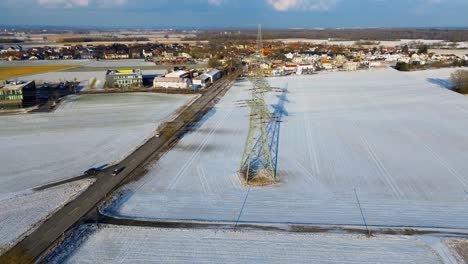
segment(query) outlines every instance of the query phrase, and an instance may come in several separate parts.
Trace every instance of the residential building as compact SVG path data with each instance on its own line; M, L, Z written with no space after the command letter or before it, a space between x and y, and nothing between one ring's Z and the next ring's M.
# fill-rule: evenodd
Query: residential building
M36 86L34 81L30 81L28 82L14 83L4 84L4 86L0 88L0 109L19 108L26 107L30 107L36 105L37 101Z
M124 89L141 87L143 84L143 80L142 71L139 69L130 69L126 70L108 70L106 76L106 86L109 88L124 88Z
M354 71L358 70L359 64L359 62L345 62L343 65L343 70L346 71Z
M145 51L147 50L143 49L142 54L144 58L145 58L153 57L153 52L149 50L150 51Z

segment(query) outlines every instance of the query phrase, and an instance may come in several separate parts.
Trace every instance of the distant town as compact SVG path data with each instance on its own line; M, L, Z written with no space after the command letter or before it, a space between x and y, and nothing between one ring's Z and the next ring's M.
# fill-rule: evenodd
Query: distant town
M184 32L182 35L173 34L174 41L169 36L170 32L162 32L153 44L148 42L126 43L129 38L124 36L109 38L119 42L106 44L98 43L104 38L82 37L42 37L43 41L50 39L57 41L86 41L78 44L60 43L48 45L13 43L0 45L0 60L8 62L33 61L55 61L72 65L79 61L116 61L138 60L146 62L145 69L164 69L165 73L146 73L139 67L133 69L108 67L105 71L105 78L99 87L97 78L81 79L78 73L75 78L64 79L59 82L45 84L48 90L51 84L57 87L69 87L68 83L74 83L71 89L67 88L67 92L62 92L62 96L86 89L90 91L98 89L139 89L144 88L198 90L207 88L224 75L231 71L242 68L247 75L251 72L249 55L255 53L256 40L244 39L235 39L230 32L207 36L208 40L183 40L198 36ZM323 71L354 71L372 68L393 67L397 70L408 71L450 67L468 66L468 53L464 42L413 40L395 42L375 41L341 41L334 39L319 41L300 40L272 41L265 40L263 54L267 59L261 65L264 76L308 75ZM21 94L28 94L32 88L31 80L26 81L17 77L0 79L0 104L2 108L30 107L40 102L39 98L28 96L21 98ZM27 33L16 33L12 36L23 35L25 41L34 41ZM44 90L44 84L39 83L39 90ZM85 80L86 84L80 85Z

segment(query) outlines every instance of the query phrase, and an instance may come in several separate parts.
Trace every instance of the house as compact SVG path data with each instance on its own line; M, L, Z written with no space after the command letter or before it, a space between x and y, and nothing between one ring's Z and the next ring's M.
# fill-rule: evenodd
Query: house
M343 70L346 71L354 71L358 70L359 66L359 62L345 62L343 65Z
M186 78L170 77L159 77L154 79L153 86L155 88L177 89L189 89L192 84L191 79Z
M129 54L127 52L123 51L117 51L115 55L115 58L118 59L129 59Z
M104 59L109 60L117 59L116 58L116 54L112 52L106 52L104 55Z
M142 71L139 69L129 69L127 70L108 70L106 74L106 83L107 87L112 88L135 88L143 86L143 80Z
M151 51L147 51L144 49L143 48L142 54L144 58L154 57L153 56L153 52Z
M95 54L91 52L83 52L80 54L80 58L83 59L88 59L90 60L95 58Z
M312 74L315 70L315 66L311 64L301 64L297 66L297 69L296 74L299 75L305 75Z
M296 73L297 71L297 69L298 65L294 64L285 64L282 68L281 70L285 73L287 74L292 73Z

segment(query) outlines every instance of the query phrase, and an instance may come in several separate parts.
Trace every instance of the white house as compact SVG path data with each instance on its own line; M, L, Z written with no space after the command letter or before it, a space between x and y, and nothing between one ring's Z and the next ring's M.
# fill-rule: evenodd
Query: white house
M315 69L314 65L310 64L300 64L302 65L298 65L297 68L296 74L299 75L303 75L301 74L305 73L309 74L315 71Z
M294 54L290 52L284 56L288 59L293 59L295 55L296 54Z
M144 48L142 52L142 53L145 58L152 57L153 57L153 55L152 51L146 51Z
M359 62L345 62L343 65L343 70L346 71L354 71L358 70L359 64Z

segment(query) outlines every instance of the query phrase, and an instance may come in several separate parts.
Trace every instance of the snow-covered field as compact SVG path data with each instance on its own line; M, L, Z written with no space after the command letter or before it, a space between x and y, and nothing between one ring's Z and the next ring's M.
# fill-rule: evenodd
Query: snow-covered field
M83 86L87 87L89 81L95 78L97 81L96 89L102 89L106 81L106 69L101 71L95 71L71 72L63 71L55 72L51 72L32 75L19 77L19 79L24 80L33 80L37 83L47 82L51 83L55 83L67 81L75 81L81 82ZM164 74L167 72L164 70L142 70L143 74Z
M106 226L93 231L79 246L65 244L65 248L58 252L48 263L374 263L426 263L442 263L442 258L428 245L422 241L411 237L395 236L379 236L370 239L362 236L276 233L248 231L244 232L204 230L130 228Z
M106 209L108 213L123 217L155 219L174 219L220 221L231 221L239 216L242 207L241 222L322 224L327 225L364 225L358 202L358 198L368 225L419 227L468 228L468 122L468 98L443 88L454 69L448 69L407 73L387 69L344 73L327 73L311 76L297 76L269 79L274 87L289 87L287 114L281 126L279 165L279 185L249 189L241 185L236 174L239 165L248 128L249 109L236 106L236 101L249 98L250 85L247 81L238 83L228 93L202 121L199 128L185 137L153 166L143 179L126 187L128 191L120 201ZM272 105L278 101L274 95L267 99Z
M127 60L102 60L98 61L94 60L48 60L26 61L0 61L0 66L31 66L38 65L36 66L45 65L78 65L90 67L133 67L150 66L154 66L155 64L151 62L147 62L142 59L129 59Z
M26 236L46 218L49 214L58 209L73 199L92 184L94 180L88 179L66 184L41 191L33 192L29 191L10 195L4 195L0 196L0 255L11 247L21 238Z
M0 158L2 162L0 168L0 194L20 191L55 181L81 175L88 168L120 160L141 144L154 133L159 124L170 117L177 110L194 98L193 96L175 95L162 95L147 93L115 94L72 96L67 98L54 113L7 116L0 116Z

